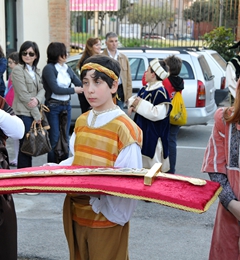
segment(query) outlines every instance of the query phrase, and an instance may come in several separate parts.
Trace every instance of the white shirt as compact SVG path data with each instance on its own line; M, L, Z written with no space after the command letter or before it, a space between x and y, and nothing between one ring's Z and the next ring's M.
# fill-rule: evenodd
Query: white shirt
M58 86L64 88L68 88L71 83L71 79L70 76L67 71L68 70L68 66L65 64L61 65L58 63L54 65L56 66L55 67L58 72L57 78L57 82ZM70 97L69 94L65 95L59 95L52 93L51 98L58 100L64 101L68 101Z
M30 75L35 82L35 72L32 67L33 66L31 66L27 64L26 63L27 70Z

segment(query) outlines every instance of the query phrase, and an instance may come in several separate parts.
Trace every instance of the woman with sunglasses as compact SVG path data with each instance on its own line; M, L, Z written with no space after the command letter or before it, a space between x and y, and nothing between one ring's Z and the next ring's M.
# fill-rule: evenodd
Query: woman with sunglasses
M14 90L14 94L13 109L16 115L21 118L25 126L25 133L29 132L31 126L34 119L37 123L41 123L41 115L39 110L39 106L44 100L45 91L41 82L41 78L40 71L37 67L38 62L40 57L38 45L34 42L30 41L25 41L21 46L19 52L19 63L12 71L12 81ZM24 137L20 141L18 160L17 168L23 168L32 166L32 158L33 157L21 152L21 148Z

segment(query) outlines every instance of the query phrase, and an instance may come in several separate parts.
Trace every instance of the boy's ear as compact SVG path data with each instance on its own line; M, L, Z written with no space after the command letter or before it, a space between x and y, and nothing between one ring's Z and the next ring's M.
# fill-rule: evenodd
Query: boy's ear
M113 94L117 92L118 86L118 81L116 80L114 80L113 83L111 90L112 95Z

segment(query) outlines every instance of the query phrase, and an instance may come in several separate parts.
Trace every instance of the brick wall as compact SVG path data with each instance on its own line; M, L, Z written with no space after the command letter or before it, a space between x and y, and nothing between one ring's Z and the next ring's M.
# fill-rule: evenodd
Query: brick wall
M49 15L49 22L50 42L56 41L61 42L62 42L67 46L67 50L70 51L70 17L69 4L69 0L50 0L48 1Z

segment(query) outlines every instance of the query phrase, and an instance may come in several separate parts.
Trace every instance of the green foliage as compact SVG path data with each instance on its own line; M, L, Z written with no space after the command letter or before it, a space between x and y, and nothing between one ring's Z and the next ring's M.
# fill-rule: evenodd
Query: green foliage
M228 61L235 55L233 50L229 50L229 47L233 45L234 41L234 36L232 32L232 29L227 29L224 27L219 27L215 29L208 33L204 34L203 39L204 42L203 43L204 47L215 50L216 51L227 61Z
M165 42L163 41L151 40L133 39L120 37L119 39L123 46L126 47L153 47L158 48L156 47L162 48L160 47L165 47Z
M211 1L199 0L201 1L196 1L189 7L185 9L184 8L183 15L185 20L189 20L188 19L192 20L197 23L199 23L205 21L212 21L213 10L212 7Z
M169 22L174 15L175 14L170 11L169 5L165 5L165 7L152 6L151 4L146 4L144 5L137 3L130 8L128 18L130 23L133 24L140 24L142 29L144 26L148 26L151 28L151 32L149 33L153 32L160 22Z

